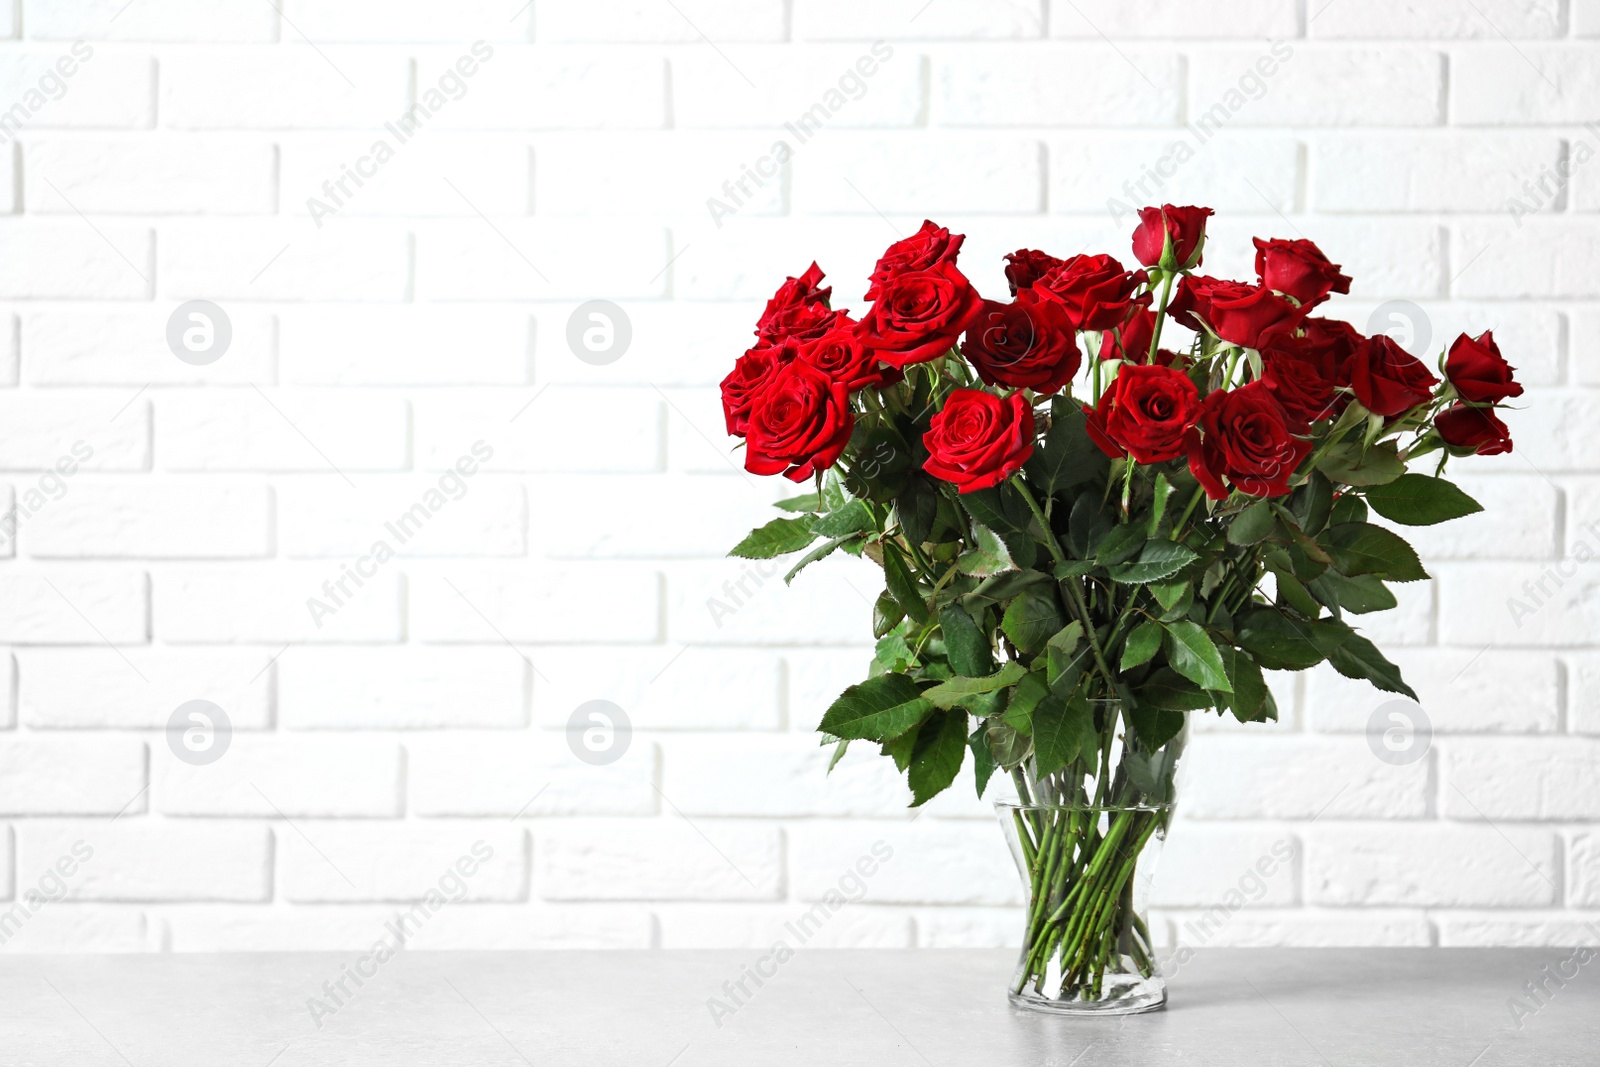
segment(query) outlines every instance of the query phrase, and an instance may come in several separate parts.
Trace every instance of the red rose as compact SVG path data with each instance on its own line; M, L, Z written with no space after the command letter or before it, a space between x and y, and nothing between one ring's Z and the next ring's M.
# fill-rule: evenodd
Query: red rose
M1200 276L1185 276L1180 283L1178 293L1168 308L1176 320L1190 328L1198 330L1197 319L1204 322L1216 336L1230 343L1259 350L1279 337L1291 335L1298 326L1304 312L1266 288L1233 281Z
M993 487L1021 468L1034 451L1035 423L1032 408L1019 391L1004 399L983 390L955 389L949 395L942 410L933 416L922 439L929 454L923 468L929 473L956 486L961 494Z
M848 444L854 425L846 387L801 359L785 362L755 400L748 415L745 466L751 473L766 475L781 473L794 482L802 482L833 465Z
M1294 434L1290 417L1265 381L1255 381L1233 390L1212 392L1205 400L1200 424L1205 434L1198 447L1190 448L1189 459L1190 469L1212 499L1225 499L1228 494L1224 478L1240 491L1252 496L1273 497L1289 493L1288 479L1312 448L1311 442Z
M1263 353L1263 373L1261 378L1297 426L1303 428L1320 419L1333 415L1340 406L1333 381L1326 377L1317 363L1290 350L1272 349Z
M1004 256L1006 262L1005 273L1013 298L1021 290L1029 288L1037 281L1052 270L1062 265L1064 261L1037 250L1022 249Z
M884 284L893 276L905 272L927 270L941 263L954 261L964 241L964 235L952 235L949 230L926 220L916 234L892 244L879 259L871 276L869 288L863 299L875 300L880 298Z
M721 382L722 403L728 435L743 437L746 433L749 413L754 403L784 364L796 358L800 351L799 343L790 339L777 346L752 348L737 359L733 369Z
M1513 379L1513 370L1502 356L1492 336L1492 331L1486 331L1475 339L1463 333L1452 344L1445 362L1445 375L1463 400L1484 403L1498 403L1508 398L1522 395L1523 387Z
M1064 261L1037 281L1028 291L1037 298L1057 301L1064 306L1077 329L1104 330L1118 325L1125 319L1132 303L1149 303L1149 293L1134 300L1133 291L1148 279L1143 271L1127 272L1118 261L1107 255L1078 255Z
M1474 407L1457 402L1435 418L1435 427L1445 442L1455 447L1475 449L1477 455L1491 455L1511 452L1513 447L1508 429L1490 408Z
M1161 207L1146 207L1139 210L1140 223L1132 235L1132 245L1135 258L1146 267L1161 267L1167 270L1191 269L1200 265L1205 235L1206 218L1214 213L1212 209L1192 206L1178 207L1169 204Z
M886 278L877 301L858 325L858 337L883 361L897 368L934 359L944 355L981 310L982 299L956 267L947 261L927 270L901 272Z
M1336 387L1349 386L1352 358L1356 350L1366 338L1347 322L1318 317L1307 317L1300 321L1301 331L1294 336L1275 338L1271 345L1273 349L1292 353L1315 364L1320 374Z
M1167 367L1124 364L1095 407L1084 406L1089 436L1108 455L1117 459L1131 454L1138 463L1151 464L1173 459L1185 451L1185 437L1200 416L1201 404L1197 387L1184 373Z
M1308 308L1322 302L1332 292L1348 294L1351 278L1341 273L1338 265L1331 263L1315 244L1308 240L1254 239L1256 250L1256 270L1263 286L1294 298L1303 307Z
M1392 338L1381 334L1364 340L1353 355L1351 366L1351 386L1360 402L1371 412L1386 417L1397 416L1429 400L1433 389L1439 381L1422 362L1404 351Z
M899 381L902 376L900 371L882 365L874 352L866 347L856 334L856 322L842 316L830 331L817 340L804 343L799 350L799 358L827 374L831 379L845 385L851 393L869 386L875 387Z
M1063 307L1053 302L1011 303L984 301L979 315L968 328L961 351L987 385L1031 389L1040 393L1055 393L1075 375L1082 362L1072 325Z
M799 278L789 277L767 304L756 328L757 336L769 344L775 344L786 337L794 337L803 340L812 340L827 332L841 313L829 309L831 287L817 288L824 275L818 265L814 262Z

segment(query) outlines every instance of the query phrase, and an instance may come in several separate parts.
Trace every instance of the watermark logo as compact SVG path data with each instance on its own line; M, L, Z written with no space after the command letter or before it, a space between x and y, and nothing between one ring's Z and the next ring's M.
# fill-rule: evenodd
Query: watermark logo
M65 900L70 890L70 881L94 854L94 849L80 838L49 867L45 869L32 886L25 887L16 901L8 908L0 912L0 946L6 945L45 905Z
M1370 336L1386 335L1408 352L1420 358L1426 354L1432 338L1432 326L1430 317L1415 303L1404 300L1391 300L1383 303L1373 310L1366 323L1366 334Z
M58 101L66 95L69 87L68 82L94 54L93 48L82 40L73 42L68 54L61 55L52 66L41 75L33 86L25 90L11 107L0 113L0 143L7 143L20 133L23 127L52 101Z
M228 714L219 706L207 700L191 700L179 706L170 716L166 729L167 745L179 760L195 766L204 766L215 762L223 756L231 744L232 728Z
M174 309L166 324L166 337L169 348L178 359L190 365L203 366L216 362L224 355L230 346L232 334L231 321L223 309L211 301L197 299L185 302Z
M584 702L572 712L567 724L566 735L569 748L580 761L593 766L607 765L621 758L631 745L632 731L631 721L624 709L610 701L599 699Z
M569 348L578 359L593 366L605 366L618 361L626 352L632 340L631 320L621 307L609 300L595 299L586 302L574 310L567 323L566 336Z
M1416 702L1404 699L1386 701L1373 711L1367 723L1366 732L1367 743L1376 758L1391 765L1402 766L1413 764L1422 759L1430 749L1433 731L1429 717Z

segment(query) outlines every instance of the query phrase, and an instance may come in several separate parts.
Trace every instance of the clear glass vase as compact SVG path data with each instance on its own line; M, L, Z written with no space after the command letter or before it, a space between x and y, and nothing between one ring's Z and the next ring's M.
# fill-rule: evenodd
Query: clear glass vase
M1153 753L1113 732L1092 767L1077 764L1041 779L1031 773L1031 760L1012 771L1024 803L996 803L997 813L1026 890L1026 918L1022 947L1008 993L1012 1004L1029 1009L1065 1014L1116 1015L1158 1010L1168 999L1146 917L1154 873L1173 813L1176 763L1187 738L1187 726ZM1105 701L1100 712L1113 727L1118 721L1114 704Z

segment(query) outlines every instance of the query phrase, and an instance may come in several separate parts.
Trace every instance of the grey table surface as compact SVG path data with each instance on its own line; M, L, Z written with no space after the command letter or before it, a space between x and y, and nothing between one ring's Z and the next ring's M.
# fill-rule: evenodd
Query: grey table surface
M1543 976L1572 952L1553 949L1202 949L1172 977L1168 1009L1143 1016L1088 1020L1041 1015L1010 1008L1002 993L1014 955L994 950L854 951L803 949L736 1007L723 988L760 954L739 951L401 953L335 1003L326 990L357 957L353 954L82 956L0 956L0 1064L144 1067L299 1067L330 1064L616 1065L663 1067L868 1064L939 1067L974 1064L1333 1067L1376 1064L1413 1066L1600 1065L1600 958L1588 962L1561 986ZM1536 1008L1524 985L1542 979L1547 991ZM711 997L736 1009L714 1020ZM1519 996L1529 1011L1515 1019L1509 1003ZM313 1019L311 997L333 1011Z

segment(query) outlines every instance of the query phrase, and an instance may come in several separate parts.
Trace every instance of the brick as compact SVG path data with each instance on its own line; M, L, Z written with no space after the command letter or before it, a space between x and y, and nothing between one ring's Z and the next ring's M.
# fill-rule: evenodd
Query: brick
M975 135L960 137L933 137L923 134L908 138L843 135L824 141L794 161L796 209L807 214L860 214L964 211L1030 214L1042 209L1044 147L1030 138ZM963 167L940 166L954 157L967 160Z
M1569 894L1568 904L1578 907L1600 907L1600 839L1590 833L1580 833L1571 838L1567 865Z
M803 902L823 902L829 893L874 904L1013 905L1022 902L1022 885L996 825L990 822L937 822L931 819L876 821L856 820L804 821L790 827L792 896ZM857 864L864 860L878 869L865 878ZM864 880L866 891L855 888Z
M555 1L538 0L535 7L538 38L544 42L589 42L634 41L696 43L704 38L715 42L782 41L785 34L785 5L779 0L757 0L732 6L711 0L684 0L675 11L644 0L600 0L576 6Z
M1513 567L1489 564L1451 564L1446 571L1440 601L1441 637L1446 643L1475 648L1491 645L1498 648L1564 647L1587 644L1596 622L1593 616L1596 592L1600 587L1600 567L1564 559L1551 564L1524 564Z
M125 810L133 815L146 810L144 792L146 785L146 748L141 740L120 737L42 738L12 738L0 743L0 813L7 815L117 815Z
M82 841L79 850L92 850L69 881L68 901L266 901L271 897L271 832L262 825L211 821L180 823L131 819L114 823L100 819L27 822L17 825L19 870L37 870L73 854L74 843Z
M143 909L53 903L29 914L3 943L8 953L139 953L158 950ZM47 892L54 891L55 882L51 879L43 889L35 890L43 901ZM7 909L3 914L21 914L12 909Z
M1594 271L1600 268L1600 252L1595 251L1594 240L1600 220L1581 218L1527 218L1511 222L1498 219L1466 220L1456 223L1452 237L1452 294L1459 298L1528 298L1541 299L1594 297L1600 294Z
M563 46L558 48L501 45L471 80L468 94L450 102L429 121L442 129L651 129L665 126L668 77L663 57L649 50L616 50ZM431 85L452 67L459 52L431 50L416 55L419 84Z
M21 7L28 37L33 39L221 42L226 41L272 42L277 39L278 15L274 9L258 10L253 6L219 7L202 0L174 0L158 5L122 7L122 0L23 0Z
M1453 122L1464 125L1510 125L1568 123L1588 123L1600 118L1600 75L1594 67L1595 48L1589 44L1555 45L1528 44L1513 49L1494 46L1461 49L1453 58L1450 82L1450 114Z
M0 418L9 428L0 443L0 469L15 471L43 471L52 475L51 482L80 475L80 471L135 471L148 469L150 452L150 404L118 393L79 391L67 396L34 393L23 396L12 390L0 392ZM29 488L37 488L51 496L60 495L56 488L27 479L16 486L24 496ZM38 507L24 499L23 506L36 511ZM26 523L30 517L24 514L19 521Z
M794 135L778 140L766 134L709 135L677 130L619 139L612 135L588 134L542 137L535 149L533 204L540 215L650 216L698 214L721 227L727 214L774 216L785 214L786 165L780 144L790 144ZM653 160L649 169L638 166L641 156Z
M694 390L676 389L659 394L667 404L666 427L667 466L669 470L691 474L734 474L750 490L749 497L764 495L771 483L745 471L742 451L737 440L727 435L726 424L718 394L706 389Z
M510 736L459 731L410 748L408 755L411 807L417 815L490 817L510 819L576 815L651 816L661 810L655 786L656 750L649 741L633 735L626 750L611 763L598 766L579 761L569 749L565 732Z
M161 398L160 449L166 469L178 471L241 470L348 472L404 469L409 414L404 400L381 395L357 395L326 391L264 391L255 390L182 394Z
M960 0L928 6L920 0L890 0L865 7L851 4L848 0L801 0L795 6L793 18L793 38L800 41L887 38L896 41L910 39L944 39L965 41L1039 38L1044 29L1042 0Z
M148 229L132 224L97 223L92 227L79 218L70 221L28 222L9 227L8 242L14 253L0 264L0 299L27 299L144 300L150 298L155 256L153 235Z
M920 58L913 50L878 41L870 46L818 48L801 51L788 47L730 47L720 49L722 60L705 53L672 64L674 124L687 128L759 128L783 139L795 151L812 151L804 145L820 131L855 128L907 127L919 124L925 113L924 75Z
M1203 203L1220 212L1259 212L1266 194L1272 207L1287 212L1297 211L1301 147L1295 138L1225 133L1200 141L1190 132L1162 135L1073 137L1051 141L1049 201L1052 212L1111 213L1116 223L1130 232L1138 222L1134 211L1149 202ZM1250 158L1249 174L1242 173L1236 163L1241 158ZM1110 251L1130 263L1120 246Z
M1575 556L1579 551L1579 546L1586 544L1590 550L1600 555L1600 479L1588 478L1565 479L1567 504L1565 517L1566 521L1563 542L1568 557Z
M545 300L602 298L618 302L634 299L653 299L665 295L665 272L671 256L664 231L655 226L556 222L504 218L417 227L417 298L427 301Z
M1547 831L1521 828L1435 824L1340 825L1328 822L1306 830L1305 876L1309 903L1339 906L1522 907L1548 906L1560 898L1553 881L1558 878L1556 838Z
M369 739L288 737L243 734L234 736L228 749L213 763L202 766L187 765L168 752L157 752L158 781L155 790L158 808L164 815L276 817L392 817L402 814L401 750L391 742Z
M1557 730L1561 703L1558 667L1553 656L1543 651L1513 652L1479 648L1439 649L1394 649L1392 657L1418 696L1435 734L1487 732L1498 733L1548 733ZM1306 673L1306 692L1312 728L1318 732L1365 732L1373 713L1398 697L1373 688L1368 681L1345 678L1324 664Z
M358 824L317 822L306 828L305 837L291 831L280 836L285 898L296 903L381 901L390 902L419 901L432 892L452 903L526 900L528 860L526 833L519 828L474 826L469 824Z
M1136 48L1124 49L1098 43L1092 45L1000 46L963 56L961 63L938 62L934 74L933 121L940 126L1137 126L1169 126L1180 121L1182 69L1176 56ZM1072 72L1092 67L1097 76L1085 80Z
M714 246L709 240L678 247L682 255L671 265L672 292L678 300L746 301L748 316L756 316L787 276L799 276L815 258L838 286L833 307L862 309L866 281L877 258L889 243L916 230L923 215L868 227L858 218L816 218L799 228L786 220L739 217L717 232ZM746 332L730 333L725 358L731 360L748 345ZM962 256L963 269L983 260L969 249ZM1003 285L1002 262L994 259L994 284ZM1038 231L1040 219L1025 219L1028 231ZM1006 218L993 219L988 226L1004 228ZM755 317L751 317L745 330L753 330ZM1012 242L1005 251L1020 247ZM1022 225L1025 216L1015 218Z
M408 647L391 649L339 649L296 648L279 660L276 690L282 724L289 729L368 729L519 728L527 724L528 668L505 649L437 649Z
M154 485L77 485L23 527L23 547L32 558L261 558L272 554L272 494L263 486L193 486L186 484L159 483Z
M565 303L541 309L537 317L534 374L539 384L638 385L715 387L731 368L735 350L742 351L755 341L753 333L757 310L745 303L630 302L622 310L628 317L633 339L624 355L613 363L598 366L580 359L567 342L566 329L581 305Z
M676 642L739 645L766 644L835 645L860 641L870 618L872 603L883 588L882 571L869 561L839 555L811 566L792 588L780 581L785 568L780 561L727 560L713 564L675 563L668 572L667 625L669 639ZM736 589L734 596L727 592L730 582ZM855 626L845 620L859 620Z
M20 316L22 347L27 351L26 374L28 384L50 386L122 386L131 391L147 385L225 384L272 383L275 377L273 315L236 303L222 309L228 317L232 337L223 358L202 367L178 360L166 340L167 323L179 306L177 301L165 301L145 307L126 309L104 307L29 311ZM118 421L132 417L135 409L131 407ZM118 400L111 407L112 413L124 401Z
M599 487L589 475L554 475L537 477L530 486L536 498L568 500L579 504L561 525L542 526L533 532L538 553L549 558L690 558L721 557L756 525L773 500L796 495L793 483L776 479L674 473L631 476L614 474ZM678 509L697 516L695 524L642 527L630 522L630 516L642 513L665 513Z
M901 814L911 802L909 791L889 760L883 759L872 746L858 746L862 753L849 755L830 774L827 767L834 750L818 746L818 738L797 733L755 738L698 737L664 742L663 790L677 808L689 816L839 817L848 816L892 818ZM956 785L970 792L972 786L962 777Z
M318 232L301 224L243 221L175 222L163 230L158 267L162 295L181 299L202 298L221 303L230 299L246 301L400 301L409 297L411 258L410 242L404 231L362 220L345 219Z
M1023 916L1018 908L978 908L945 907L920 910L915 913L917 948L1019 948L1023 934Z
M160 910L175 952L271 951L365 952L380 938L392 944L395 937L385 929L403 910L392 905L306 904L288 908L199 905L167 906ZM516 950L553 949L650 948L653 924L650 915L626 905L562 905L474 903L471 907L446 907L435 913L419 928L409 921L407 947L419 949ZM411 962L402 952L381 973L403 975Z
M395 135L363 133L296 137L283 147L282 199L286 213L311 222L317 230L332 229L349 216L406 215L476 217L477 210L492 216L526 213L529 202L529 150L512 138L434 133L401 143ZM380 143L389 146L393 159L376 150Z
M1520 820L1524 821L1593 820L1600 811L1600 789L1596 785L1596 770L1600 768L1600 741L1569 738L1529 738L1501 739L1453 738L1442 747L1442 811L1445 817L1470 821Z
M377 127L402 115L407 107L408 65L401 56L336 47L318 48L295 43L265 47L223 46L169 53L162 60L160 108L164 125L176 129L276 129Z
M497 473L515 471L548 472L558 471L623 473L660 470L661 394L654 390L607 390L558 387L510 391L439 393L421 398L416 407L417 466L438 471L452 467L478 443L486 444L495 454L484 463ZM606 433L596 433L596 415L605 412Z
M317 42L433 42L443 39L502 41L526 40L530 15L525 9L508 20L504 6L489 0L466 0L445 10L424 0L400 0L391 3L380 0L347 0L338 4L315 0L286 0L283 9L284 21L294 27L294 31L285 30L285 39L293 40L300 35Z
M1300 35L1299 19L1294 7L1265 0L1249 0L1245 2L1183 2L1179 0L1141 0L1133 3L1095 6L1092 21L1081 6L1069 0L1050 0L1052 37L1101 40L1102 36L1117 40L1145 37L1186 39L1203 38L1292 38Z
M1204 127L1207 115L1224 125L1253 126L1424 126L1440 124L1444 117L1442 92L1444 57L1435 51L1389 46L1367 47L1311 47L1282 45L1275 53L1263 44L1249 50L1217 49L1189 67L1189 121ZM1339 92L1328 92L1330 85L1339 85ZM1451 114L1461 121L1453 106Z
M294 309L280 315L280 340L285 382L301 385L519 385L527 383L531 374L529 318L523 310L484 308L464 317L457 308L409 305L367 308L346 306ZM447 350L451 358L439 358Z
M1387 4L1379 0L1357 0L1348 4L1341 0L1318 8L1309 23L1307 35L1319 38L1411 38L1520 39L1560 37L1564 33L1560 0L1495 0L1460 9L1423 3Z
M1247 906L1282 907L1300 903L1301 846L1294 833L1285 828L1265 826L1221 826L1196 823L1185 818L1175 824L1161 847L1159 864L1155 867L1150 902L1160 908L1201 907L1218 920Z
M1577 732L1589 734L1600 734L1600 656L1590 653L1571 653L1564 657L1564 662L1567 690L1567 706L1569 710L1571 728Z
M1414 546L1423 561L1462 559L1553 559L1557 554L1557 510L1560 499L1554 487L1534 473L1524 476L1458 477L1451 470L1448 477L1483 506L1483 511L1449 522L1427 527L1404 527L1378 519L1380 524L1388 525ZM1600 521L1600 509L1592 515Z
M1569 956L1571 948L1581 945L1593 946L1600 937L1600 915L1594 912L1521 912L1441 913L1438 918L1440 946L1459 946L1504 948L1508 946L1544 947L1560 950L1529 961L1524 972L1516 976L1524 981L1537 980L1545 963L1555 964Z
M667 818L645 822L576 820L536 830L534 887L538 895L545 900L774 900L782 894L782 849L778 829L757 824L698 821L692 825L680 819Z
M567 566L529 571L459 572L443 577L415 578L411 590L414 637L425 642L497 645L504 641L550 643L584 640L625 643L654 641L659 637L657 578L652 572L610 567L602 569Z
M10 730L16 725L18 696L17 667L15 656L8 653L0 655L0 730ZM0 867L0 876L4 875L3 867ZM0 846L0 856L5 852Z
M0 578L0 644L70 644L143 643L148 640L147 613L147 579L141 572L51 569L47 572L13 573ZM102 649L105 656L115 656L115 646Z
M54 128L147 128L153 125L155 67L151 58L133 53L110 53L87 44L74 44L7 52L0 60L0 99L7 101L6 120L0 130L13 138L18 132Z
M914 947L912 915L904 910L855 905L831 913L788 903L779 905L677 904L659 908L662 948L693 948L746 949L763 953L781 940L793 950L805 948L899 949Z
M342 579L345 572L328 564L278 565L274 568L185 568L162 572L153 599L153 627L163 642L194 644L326 642L382 643L402 640L403 629L399 574L381 571L358 588L347 582L343 591L351 595L331 595L324 586ZM241 604L250 604L250 611L240 611Z
M275 176L277 155L272 144L253 144L233 139L181 136L154 138L143 135L129 138L31 138L23 147L23 170L27 187L35 191L28 208L35 214L209 214L270 214L276 210Z
M1395 766L1376 759L1363 738L1339 739L1270 737L1212 737L1196 738L1185 758L1190 764L1183 796L1184 816L1199 819L1419 819L1429 814L1430 781L1426 764Z
M1350 912L1250 907L1234 913L1225 924L1210 912L1211 927L1206 926L1209 913L1178 911L1162 913L1177 927L1177 947L1162 963L1163 974L1170 980L1183 964L1185 950L1195 954L1214 947L1268 948L1273 947L1318 948L1387 946L1392 947L1429 947L1432 943L1432 928L1424 913L1377 910Z
M225 709L234 730L262 730L272 725L273 654L271 650L225 649L199 651L146 648L124 648L128 663L100 648L62 649L40 648L20 651L18 700L24 725L37 729L164 729L176 707L191 700L206 699Z
M1583 38L1592 38L1600 35L1600 6L1596 5L1595 0L1575 0L1570 6L1571 32L1574 37Z
M779 656L765 651L662 645L629 648L624 655L614 648L571 646L541 650L534 659L540 669L534 687L535 719L541 726L564 728L575 708L592 699L607 699L624 709L639 730L775 730L782 723L783 667Z
M322 557L352 558L371 552L380 543L401 557L514 557L526 554L527 505L521 486L495 480L473 461L474 477L466 478L456 471L397 479L366 478L354 492L338 477L284 486L279 505L283 554L293 558Z
M1380 133L1364 131L1359 134L1323 134L1313 141L1311 201L1319 211L1367 213L1383 212L1504 211L1509 196L1520 195L1524 180L1537 180L1542 170L1554 169L1564 150L1561 138L1541 133L1501 133L1493 131Z

